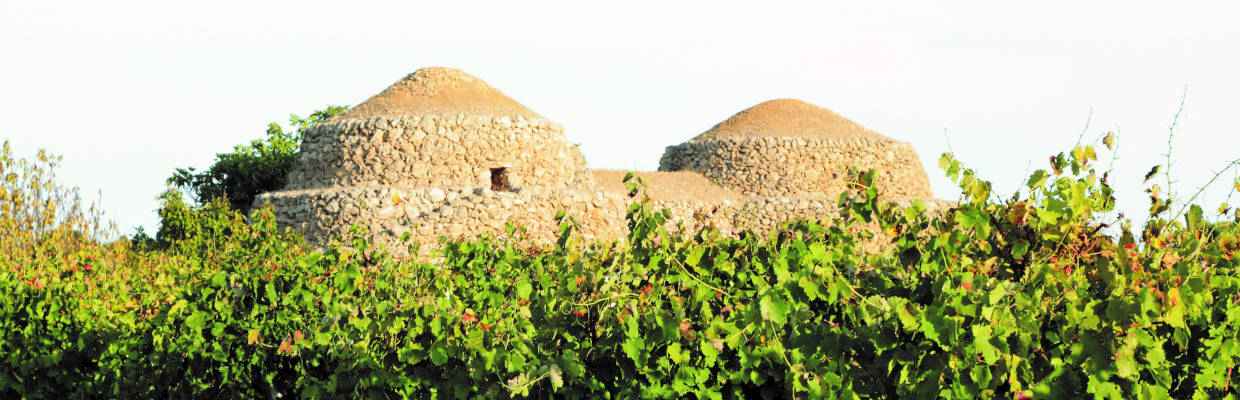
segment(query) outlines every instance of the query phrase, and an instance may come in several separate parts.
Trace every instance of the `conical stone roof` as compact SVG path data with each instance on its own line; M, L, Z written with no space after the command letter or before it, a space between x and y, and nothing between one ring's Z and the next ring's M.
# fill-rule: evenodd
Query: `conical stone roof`
M460 70L446 67L429 67L417 70L340 116L341 119L363 119L375 117L393 117L431 115L458 115L456 114L524 117L534 119L542 117L483 81Z
M861 138L886 138L882 135L872 131L830 110L796 99L776 99L763 102L744 110L721 122L709 130L695 137L694 141L717 139L755 137L792 137L826 139Z

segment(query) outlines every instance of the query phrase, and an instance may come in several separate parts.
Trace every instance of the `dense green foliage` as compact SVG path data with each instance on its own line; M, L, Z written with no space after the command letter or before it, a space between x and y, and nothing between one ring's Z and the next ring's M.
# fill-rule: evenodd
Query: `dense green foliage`
M287 131L279 124L273 122L268 125L265 138L254 140L248 144L236 146L231 152L217 154L214 163L202 172L192 167L178 168L167 182L193 195L197 201L205 204L218 199L223 199L234 209L248 212L255 198L262 193L283 188L288 174L292 169L297 158L303 131L346 111L346 106L330 106L324 109L313 112L306 119L293 114L289 120L292 131Z
M313 398L486 398L490 397L665 398L1237 398L1239 379L1232 372L1240 357L1240 226L1230 216L1209 221L1195 205L1179 215L1156 214L1141 231L1107 218L1115 202L1105 177L1093 169L1094 148L1083 147L1053 158L1049 170L1035 172L1023 192L997 202L988 183L947 155L940 163L965 194L961 202L942 212L880 203L867 175L859 176L861 191L840 198L842 213L829 226L800 221L768 236L722 237L711 230L680 238L664 230L665 213L636 200L629 209L630 236L621 244L579 244L567 220L558 245L532 253L518 251L517 241L485 238L447 245L436 262L397 261L364 239L365 233L318 251L276 228L269 210L256 210L249 223L219 200L199 208L171 201L164 208L183 220L183 229L164 251L135 251L122 244L23 253L24 257L0 259L0 397L243 398L286 396ZM885 251L870 254L861 248L876 230L891 242ZM25 252L23 245L0 235L0 249Z

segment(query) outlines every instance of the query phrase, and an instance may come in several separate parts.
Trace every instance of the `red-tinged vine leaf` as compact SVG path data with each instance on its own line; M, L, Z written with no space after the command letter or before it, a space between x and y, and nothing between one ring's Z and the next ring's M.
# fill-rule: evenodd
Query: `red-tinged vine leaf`
M1173 267L1183 258L1179 255L1173 251L1165 254L1162 260L1162 265L1167 268Z
M1024 225L1026 222L1027 218L1031 212L1026 202L1022 201L1014 204L1010 207L1008 217L1009 223L1019 226Z
M1062 174L1067 162L1066 161L1064 155L1061 153L1057 155L1050 157L1050 164L1053 174L1057 176Z
M277 349L277 353L283 355L290 355L293 351L291 340L288 338L284 338L286 339L282 340Z
M696 332L692 329L692 323L687 319L681 321L679 325L678 330L682 338L690 341L695 340L696 336Z

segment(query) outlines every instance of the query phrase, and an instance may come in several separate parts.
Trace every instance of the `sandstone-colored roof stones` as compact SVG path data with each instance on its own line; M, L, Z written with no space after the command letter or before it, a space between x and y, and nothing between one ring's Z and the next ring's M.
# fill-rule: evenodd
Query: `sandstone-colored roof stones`
M341 119L363 119L373 117L392 117L434 114L458 114L508 116L522 116L528 119L541 119L541 116L477 78L457 69L442 67L430 67L417 70L342 115Z
M879 138L883 136L839 115L833 111L796 99L776 99L763 102L744 110L721 122L698 136L694 140L717 139L735 137L794 137L817 138Z

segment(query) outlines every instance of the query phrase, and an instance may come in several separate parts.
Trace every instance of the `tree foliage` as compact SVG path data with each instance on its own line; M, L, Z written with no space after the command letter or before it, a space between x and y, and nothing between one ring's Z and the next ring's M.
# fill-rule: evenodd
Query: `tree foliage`
M261 193L281 189L287 182L287 176L295 164L303 132L347 110L344 106L330 106L324 109L316 111L304 118L294 115L289 118L290 131L274 121L268 125L265 138L254 140L248 144L236 146L231 152L217 154L215 161L207 169L200 171L193 167L179 168L166 182L188 193L200 204L205 204L217 199L225 200L233 209L248 212L255 198Z

